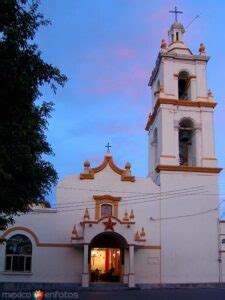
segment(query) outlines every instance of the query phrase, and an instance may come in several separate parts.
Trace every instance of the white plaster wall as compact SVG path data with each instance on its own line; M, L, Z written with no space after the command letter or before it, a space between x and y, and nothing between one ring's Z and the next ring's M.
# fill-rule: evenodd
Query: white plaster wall
M136 250L135 251L135 273L136 283L144 284L147 283L155 284L160 283L160 251L158 250L144 249L138 249Z
M205 62L196 62L196 69L197 83L198 81L197 88L197 97L202 98L207 97L207 89L206 72L206 66ZM200 100L202 99L197 99Z
M191 189L197 186L204 186L204 194L198 193L191 195L186 192L183 196L175 195L171 198L167 200L161 201L161 260L161 265L162 283L181 283L204 282L218 282L219 278L218 263L218 231L217 222L219 214L218 210L211 211L207 213L194 216L175 218L175 217L195 214L216 208L219 202L218 197L217 175L204 174L198 173L170 172L163 171L160 176L162 191L169 190L175 190L185 188Z
M224 283L225 283L225 252L222 252L221 255L221 261L222 259L221 264L221 282Z
M159 228L158 224L151 224L149 218L152 213L159 217L159 201L152 201L160 190L158 186L154 184L150 178L136 178L135 183L121 181L121 176L116 174L108 165L104 170L96 174L94 180L80 180L78 175L68 175L58 186L57 193L58 207L54 210L41 210L17 217L13 227L24 227L32 231L37 237L40 243L55 244L61 244L61 246L41 247L37 247L32 237L29 233L22 231L14 231L5 237L9 238L12 235L18 233L24 234L31 238L33 245L32 274L26 275L6 275L4 271L5 259L5 248L1 245L0 262L0 281L31 282L68 282L81 283L83 255L83 248L72 247L71 240L71 234L75 223L79 232L82 236L82 228L79 224L83 219L84 211L86 207L89 209L91 220L94 220L94 194L101 195L108 194L122 197L119 207L119 218L122 219L126 208L129 214L132 208L134 211L136 224L130 228L117 223L115 227L115 231L127 237L129 243L134 243L134 236L136 231L144 227L146 234L146 245L160 245ZM102 223L87 229L85 238L90 242L93 237L104 230ZM147 268L144 264L140 263L141 268ZM146 193L154 194L146 197ZM142 196L138 195L137 193L145 194ZM132 198L124 198L128 196ZM146 281L151 280L147 278Z
M32 264L31 273L23 274L25 273L12 273L5 271L5 245L0 246L0 281L5 282L56 282L67 283L71 282L79 283L81 282L82 264L83 257L81 249L75 249L71 247L45 247L37 246L32 236L28 233L21 230L12 232L6 237L10 238L13 234L24 234L29 237L32 243Z
M224 220L220 222L219 227L219 239L218 237L219 242L219 246L221 262L220 269L220 274L221 282L224 283L225 281L225 244L223 243L222 242L223 239L225 239L225 222Z

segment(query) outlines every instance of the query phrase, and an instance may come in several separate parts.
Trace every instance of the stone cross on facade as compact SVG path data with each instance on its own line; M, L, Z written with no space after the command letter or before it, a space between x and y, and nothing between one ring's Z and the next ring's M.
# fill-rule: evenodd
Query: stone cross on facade
M174 11L169 11L169 13L174 13L175 15L175 21L178 22L178 18L177 15L179 14L183 14L183 12L182 11L178 11L176 5Z
M110 146L109 141L105 147L107 148L107 152L110 152L110 148L113 146Z

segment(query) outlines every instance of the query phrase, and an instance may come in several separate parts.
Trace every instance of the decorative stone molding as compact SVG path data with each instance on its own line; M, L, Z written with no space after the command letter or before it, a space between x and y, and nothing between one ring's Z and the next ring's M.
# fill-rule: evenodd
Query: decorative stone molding
M129 216L127 212L127 210L125 210L123 218L123 221L128 222L129 220Z
M89 212L87 207L85 210L84 216L84 220L89 220L90 218Z
M107 165L109 165L112 170L116 173L120 175L121 175L121 181L127 181L134 182L135 180L135 176L131 176L131 171L130 173L131 165L129 164L129 168L126 167L127 165L128 167L127 163L124 170L116 166L111 155L106 155L102 164L101 163L98 167L92 168L88 168L91 166L90 165L89 161L85 161L84 166L84 173L82 173L80 174L80 178L81 180L90 179L94 179L94 175L99 172L106 168ZM88 170L88 174L87 172Z
M86 224L96 224L100 223L105 219L110 218L108 217L103 217L97 220L93 220L87 221L85 220L80 222L81 227L82 226ZM128 225L126 224L134 225L135 223L134 221L130 221L126 222L122 221L118 218L113 216L109 217L113 220L113 219L117 221L119 223L123 225Z
M134 220L135 216L132 208L131 210L130 217L129 215L130 220Z
M136 231L135 236L135 241L140 242L145 242L146 240L142 238L145 236L145 232L143 237L141 234L143 234L141 230L141 233L138 232L140 231Z
M201 55L205 55L206 51L205 53L205 47L203 43L201 43L199 49L199 54Z
M146 233L145 235L144 227L142 227L140 234L141 238L145 237Z
M72 232L71 239L72 240L79 240L83 239L83 237L79 237L78 232L75 224Z
M165 40L166 39L162 39L161 45L161 49L166 50L167 46L167 44Z

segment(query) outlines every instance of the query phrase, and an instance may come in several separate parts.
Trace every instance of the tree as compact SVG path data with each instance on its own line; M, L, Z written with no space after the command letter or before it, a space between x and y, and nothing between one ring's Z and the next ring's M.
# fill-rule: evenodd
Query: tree
M32 204L42 203L45 196L51 189L52 185L56 184L57 180L57 174L52 164L44 159L43 156L53 154L52 148L47 141L45 133L48 125L48 119L53 108L52 102L43 102L38 106L36 100L41 97L40 87L45 84L49 84L55 93L57 85L63 86L66 81L66 76L61 74L59 70L41 59L41 53L33 40L37 31L40 26L49 24L49 21L45 19L43 15L38 12L39 5L39 1L21 0L0 0L0 7L0 123L0 229L6 229L8 225L13 223L15 215L29 212Z

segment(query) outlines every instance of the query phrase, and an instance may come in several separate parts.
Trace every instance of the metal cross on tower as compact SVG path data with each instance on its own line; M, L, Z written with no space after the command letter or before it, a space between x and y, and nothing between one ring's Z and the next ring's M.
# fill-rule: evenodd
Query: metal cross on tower
M110 146L109 141L105 147L107 148L107 152L110 152L110 148L113 146Z
M178 22L178 18L177 15L179 14L183 14L183 12L182 11L178 11L176 5L174 11L169 11L169 13L174 13L175 15L175 21Z

